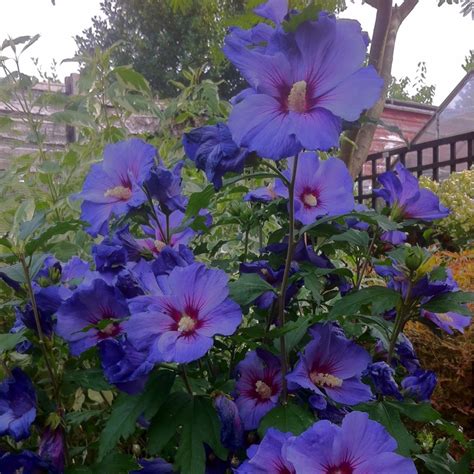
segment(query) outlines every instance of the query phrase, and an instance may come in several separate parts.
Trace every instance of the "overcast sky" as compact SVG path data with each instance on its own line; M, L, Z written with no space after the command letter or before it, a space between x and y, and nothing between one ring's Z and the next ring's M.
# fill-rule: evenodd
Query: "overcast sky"
M469 50L474 48L474 20L470 17L462 17L457 6L449 6L437 7L437 0L421 0L402 26L398 35L394 61L393 74L398 77L404 76L415 77L418 61L425 61L427 66L427 83L436 85L435 103L439 104L463 77L464 73L461 66ZM100 13L100 0L56 0L56 6L52 5L50 0L0 0L0 39L10 36L31 35L40 33L41 37L35 47L31 48L24 65L25 72L32 74L36 71L29 58L38 57L42 70L49 70L53 59L60 60L74 56L75 44L73 37L91 24L91 17ZM353 5L348 1L349 7L342 16L359 20L364 28L371 34L375 17L374 11L369 5L361 5L361 0L355 0ZM60 79L77 69L75 64L66 63L58 68Z

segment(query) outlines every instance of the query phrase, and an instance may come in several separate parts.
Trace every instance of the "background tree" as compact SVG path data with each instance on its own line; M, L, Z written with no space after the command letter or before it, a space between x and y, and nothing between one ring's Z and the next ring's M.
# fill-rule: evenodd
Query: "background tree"
M395 99L412 101L424 104L432 104L436 88L435 85L426 83L426 73L427 71L425 62L418 63L417 76L413 82L407 75L399 79L392 76L389 86L387 96L390 99Z
M130 64L136 70L145 76L154 90L162 97L176 96L178 89L171 81L179 79L183 71L189 68L197 68L207 63L206 78L216 81L221 81L220 92L223 97L229 98L246 85L234 67L225 59L221 49L228 25L237 25L248 29L260 19L252 13L252 9L264 0L103 0L101 4L102 16L92 18L92 25L75 38L79 55L90 55L95 48L105 50L118 43L113 49L111 58L114 65ZM290 2L292 8L302 8L312 3L321 8L332 11L345 9L345 0L294 0Z
M474 69L474 49L472 50L470 50L468 55L466 55L464 63L462 66L462 67L465 71L467 73Z
M343 141L341 156L346 163L353 177L358 176L367 158L377 125L383 111L392 77L391 73L397 36L400 26L417 5L420 0L404 0L399 6L391 0L365 0L365 2L376 9L376 18L373 33L371 37L371 46L369 56L369 64L373 65L384 80L384 87L379 101L370 109L365 114L360 123L346 133L349 140ZM464 16L474 12L474 2L470 0L438 0L438 6L445 4L451 4L461 5L461 12Z
M210 79L225 81L225 94L230 94L241 84L237 74L229 64L222 61L217 47L221 42L226 32L222 17L235 15L244 11L245 0L205 0L201 1L153 0L103 0L101 3L102 17L93 17L91 27L83 31L82 35L75 37L79 55L88 54L97 47L104 50L118 43L113 52L112 60L115 65L130 64L147 78L154 90L162 97L176 96L177 88L169 81L178 79L182 72L190 67L198 67L205 63L210 65L208 75Z

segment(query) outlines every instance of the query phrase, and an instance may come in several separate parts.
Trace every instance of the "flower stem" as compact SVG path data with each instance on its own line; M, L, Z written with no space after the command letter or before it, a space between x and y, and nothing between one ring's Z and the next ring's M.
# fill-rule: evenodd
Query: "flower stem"
M357 279L355 287L356 290L359 290L369 263L371 258L377 235L377 231L375 230L374 229L374 234L372 239L371 240L367 253L365 257L361 268L359 272L358 271Z
M169 226L168 215L167 218L167 227L166 232L165 232L160 223L152 198L146 187L142 187L143 190L147 198L150 208L153 217L164 240L166 244L169 244Z
M286 176L275 166L270 163L266 161L262 160L261 163L262 165L276 173L278 177L282 180L285 185L289 187L290 183Z
M249 235L250 229L247 227L245 231L244 240L244 251L243 262L245 263L247 260L248 251L249 239Z
M278 298L278 323L279 327L283 327L285 323L285 301L294 250L294 235L295 231L294 226L294 192L297 168L298 160L297 154L294 159L291 180L288 185L289 201L289 223L288 244L284 272ZM282 371L282 390L281 399L283 403L287 403L287 386L286 375L288 371L288 357L285 337L283 334L280 338L280 351Z
M31 277L28 265L23 255L19 255L19 259L22 266L26 281L28 293L31 302L36 328L38 333L40 346L51 381L53 387L55 398L57 401L59 407L61 406L59 398L59 385L51 364L46 343L46 338L43 332L36 300L32 286Z
M187 374L186 366L182 364L181 369L182 367L182 372L181 372L184 383L186 388L188 392L192 397L193 393Z
M388 364L390 365L398 338L399 335L403 330L406 324L410 318L410 314L412 309L412 305L410 301L411 291L412 286L411 281L408 286L406 296L403 301L400 305L397 313L391 337L389 343L387 359Z

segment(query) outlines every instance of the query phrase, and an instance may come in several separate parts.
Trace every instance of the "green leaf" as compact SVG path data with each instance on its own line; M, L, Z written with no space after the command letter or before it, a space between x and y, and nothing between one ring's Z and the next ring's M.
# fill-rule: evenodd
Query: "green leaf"
M12 265L6 266L0 266L0 272L4 273L6 276L19 283L26 283L25 276L23 270L23 269L20 263L17 263Z
M0 130L7 130L12 127L12 126L14 122L10 117L0 117Z
M230 293L230 298L237 302L240 305L244 306L249 304L252 302L262 294L268 291L274 292L275 290L272 286L255 273L243 273L237 281L229 283Z
M46 261L47 255L45 254L33 254L29 263L29 269L30 279L34 279L43 266L45 259Z
M112 408L112 412L100 437L99 444L99 460L101 460L113 449L120 439L126 439L135 431L137 418L143 413L148 417L153 416L167 397L175 379L175 373L167 370L163 370L151 376L142 394L134 396L123 394L119 395Z
M41 35L37 34L32 37L31 37L27 43L22 49L20 54L21 54L35 43L36 43L40 36Z
M309 273L304 276L304 286L310 291L312 296L317 304L320 304L322 300L322 292L324 288L325 283L323 279L319 276L314 273Z
M26 340L24 333L26 332L23 330L16 333L0 334L0 354L6 351L9 351L15 348L17 344L21 343L22 341Z
M188 405L186 420L181 433L180 442L176 456L176 465L182 474L201 474L205 469L205 454L204 443L208 444L216 455L222 459L227 459L227 450L221 445L220 438L220 423L210 397L196 396L191 404Z
M386 287L378 286L373 286L358 290L348 294L336 302L329 313L329 318L334 319L343 315L354 315L365 305L372 305L372 312L376 314L380 314L397 306L401 298L399 293Z
M191 194L188 205L186 209L186 216L191 217L196 216L200 210L207 207L212 197L215 193L214 187L211 184L201 191L196 193Z
M26 284L26 279L22 265L19 263L7 266L0 266L0 271L6 274L10 278L22 284ZM47 255L42 254L34 254L31 258L29 265L30 278L33 279L42 267Z
M65 420L68 425L78 425L89 420L90 419L99 416L103 413L103 410L87 410L83 411L73 412L68 412L65 416Z
M71 110L66 110L64 111L56 112L50 115L50 117L53 121L57 123L61 123L73 126L81 127L85 127L95 129L96 125L93 119L88 113L79 111Z
M62 241L48 245L48 250L56 256L59 260L63 261L67 261L74 256L78 255L80 251L85 249L76 244L66 241Z
M427 454L423 455L417 455L416 457L424 461L426 467L431 473L438 474L453 474L454 465L455 463L444 456L437 454Z
M301 323L284 335L285 340L285 344L288 351L292 350L300 341L306 333L308 328L311 323L311 319L306 319L300 318L302 319ZM279 341L275 340L274 343L275 347L278 344L277 350L280 350L280 346Z
M441 414L433 408L430 403L414 403L408 402L388 401L383 402L388 406L396 409L403 415L415 421L422 422L429 422L437 420L441 418Z
M149 439L148 449L151 454L158 454L166 445L184 421L188 406L192 401L191 396L183 392L173 392L161 406L152 420L148 431Z
M471 315L470 309L465 306L466 303L474 302L474 292L464 292L461 291L457 292L446 293L433 298L422 306L422 308L428 311L436 313L456 312L467 315Z
M367 232L363 231L359 231L352 229L350 229L340 234L338 234L332 237L332 240L335 241L347 242L352 245L357 247L366 248L369 246L369 236Z
M28 221L22 222L19 227L19 236L20 240L27 240L45 221L45 217L44 213L35 213L32 219Z
M8 238L0 238L0 246L3 246L11 250L13 247L12 243L10 242Z
M317 20L319 13L323 9L321 5L317 4L320 2L316 2L311 4L304 8L301 12L296 15L292 15L289 20L284 22L283 27L286 32L295 32L301 24L307 21L312 21Z
M184 392L173 392L162 405L152 420L149 430L149 441L148 450L153 454L158 454L168 443L174 435L178 433L180 427L182 426L176 460L176 465L182 474L196 474L204 472L205 456L204 443L208 444L216 455L222 459L227 459L227 451L220 443L220 423L211 400L208 396L191 396Z
M27 253L30 254L32 253L45 244L53 237L67 233L67 232L75 230L79 228L80 224L78 221L71 221L64 222L59 222L49 227L36 238L30 241L26 246Z
M236 183L243 180L251 179L274 178L279 178L279 177L276 173L262 172L256 172L258 173L253 173L243 174L230 178L223 180L223 187L225 187Z
M92 467L94 473L97 474L109 473L120 474L128 474L132 470L138 469L139 467L135 459L129 455L120 453L113 452L108 455L103 459Z
M129 89L147 94L151 94L151 90L149 85L146 79L141 74L130 67L126 66L117 66L112 72L116 75L118 79L123 85Z
M361 404L354 407L358 410L368 413L371 419L380 423L385 427L390 434L394 437L398 444L397 452L404 456L410 456L411 452L416 453L420 451L420 447L416 443L414 438L405 427L400 417L399 410L383 401L371 404Z
M91 369L87 369L76 371L69 370L65 372L63 379L64 382L79 386L83 388L90 389L97 391L111 390L112 388L104 378L103 371L100 369L93 368Z
M258 430L259 435L263 437L268 428L272 427L284 432L290 432L295 435L299 435L315 422L314 416L310 412L298 405L289 403L285 405L277 407L272 410L264 416L260 423Z

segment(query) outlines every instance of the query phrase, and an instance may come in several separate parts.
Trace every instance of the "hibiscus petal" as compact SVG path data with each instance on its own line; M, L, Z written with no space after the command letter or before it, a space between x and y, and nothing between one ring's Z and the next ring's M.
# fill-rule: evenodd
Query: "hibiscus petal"
M303 148L310 150L327 150L333 147L337 147L339 143L339 138L342 128L342 123L341 119L328 110L320 107L317 107L304 114L292 112L289 115L291 121L289 121L289 132L294 134L301 144Z
M333 16L326 13L321 13L317 21L306 22L299 27L295 34L296 40L303 59L300 71L301 77L314 85L314 93L318 96L322 95L336 86L359 69L365 60L367 46L366 37L362 32L359 22L352 20L338 20Z
M383 85L383 81L378 75L372 65L358 70L331 89L327 91L322 95L318 95L316 103L318 107L322 107L330 111L335 115L349 121L354 121L358 119L363 110L370 108L379 99Z
M242 312L239 305L229 299L227 299L216 308L199 316L199 334L211 337L217 334L224 335L230 335L234 333L236 329L242 321Z
M228 124L234 139L239 145L247 147L251 151L257 151L261 156L276 159L283 158L297 154L301 150L301 146L295 136L289 114L282 112L280 103L272 97L261 94L256 94L247 97L234 107L230 115Z
M164 362L188 363L203 357L211 348L213 344L213 339L199 334L196 331L189 335L184 335L177 331L169 331L160 336L157 347L162 356Z

